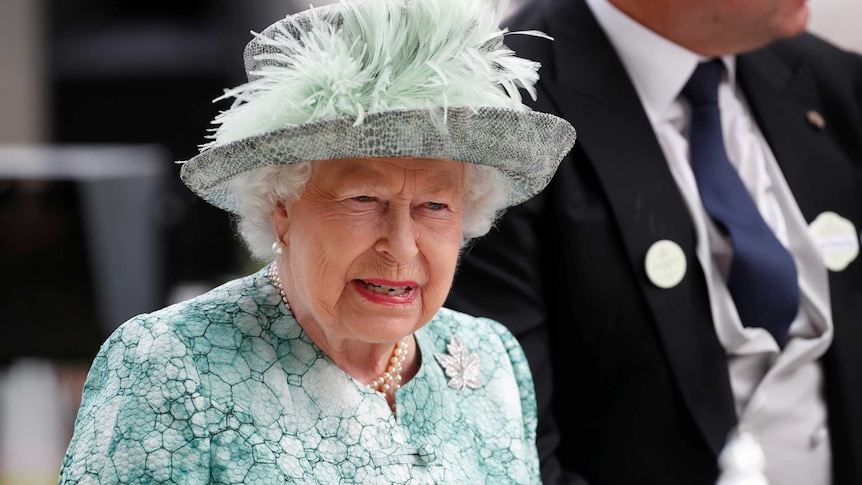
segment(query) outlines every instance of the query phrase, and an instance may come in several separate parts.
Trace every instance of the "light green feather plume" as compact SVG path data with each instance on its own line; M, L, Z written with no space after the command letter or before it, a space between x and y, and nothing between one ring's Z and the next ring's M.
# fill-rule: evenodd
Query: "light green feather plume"
M297 22L297 16L288 17L261 34L254 34L257 42L267 47L268 51L253 58L258 68L249 72L250 81L226 92L215 101L235 97L231 107L217 116L210 142L201 147L206 149L250 136L311 122L341 117L354 117L356 124L361 124L366 114L391 110L425 108L444 111L451 107L500 107L523 110L519 88L523 88L534 97L539 64L516 56L501 41L509 33L499 28L505 6L496 9L484 0L342 0L341 5L309 9ZM332 11L342 11L341 22L332 21ZM537 32L519 32L534 35L544 35Z

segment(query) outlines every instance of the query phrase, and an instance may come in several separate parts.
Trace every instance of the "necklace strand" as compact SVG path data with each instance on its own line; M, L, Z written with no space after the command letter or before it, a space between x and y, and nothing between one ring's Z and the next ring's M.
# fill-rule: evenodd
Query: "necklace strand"
M393 397L390 406L394 409L394 391L400 387L402 378L401 373L402 369L402 365L408 353L407 337L403 337L396 345L389 360L389 364L386 371L366 385L372 389L385 395L392 395ZM273 262L267 273L268 278L278 291L285 306L290 310L290 305L285 294L277 269L277 263Z
M291 309L284 291L282 283L278 274L277 267L277 263L273 262L268 271L267 275L271 283L275 286L279 293L281 297L282 301L288 310Z
M401 384L401 378L402 364L405 359L408 352L407 345L407 337L403 337L395 346L386 371L368 384L368 387L384 394L390 393L394 393L394 390L399 388Z

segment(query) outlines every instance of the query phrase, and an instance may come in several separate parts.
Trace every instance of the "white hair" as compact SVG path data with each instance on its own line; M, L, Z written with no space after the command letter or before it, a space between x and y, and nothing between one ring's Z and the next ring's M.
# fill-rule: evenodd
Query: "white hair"
M276 237L271 224L270 214L280 202L288 205L299 199L313 172L316 161L291 164L266 166L237 176L231 183L238 202L236 214L237 229L252 257L257 261L266 263L273 260L272 245ZM461 248L465 247L470 241L487 233L505 210L508 205L508 190L502 173L493 167L471 163L466 163L465 185Z

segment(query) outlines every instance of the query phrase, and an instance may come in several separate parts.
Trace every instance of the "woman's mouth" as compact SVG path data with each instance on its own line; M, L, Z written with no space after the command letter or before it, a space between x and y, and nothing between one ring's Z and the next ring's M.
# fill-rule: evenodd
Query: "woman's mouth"
M381 295L394 296L401 296L413 290L413 286L395 286L371 283L366 281L359 280L364 287L373 293Z
M359 294L367 300L376 303L389 306L397 306L411 304L419 295L420 291L417 283L410 281L400 282L379 280L377 281L362 280L358 279L353 281L354 287Z

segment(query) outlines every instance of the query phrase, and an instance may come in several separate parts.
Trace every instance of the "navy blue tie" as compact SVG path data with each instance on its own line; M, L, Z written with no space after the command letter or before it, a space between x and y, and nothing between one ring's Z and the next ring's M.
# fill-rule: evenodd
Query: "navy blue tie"
M792 257L763 219L737 172L728 159L725 151L717 100L719 82L724 68L719 59L699 64L681 94L692 104L692 116L689 140L693 170L703 205L711 217L732 238L733 254L727 284L743 324L748 327L762 327L769 331L782 348L786 344L789 326L797 314L799 303L799 291L796 267Z

